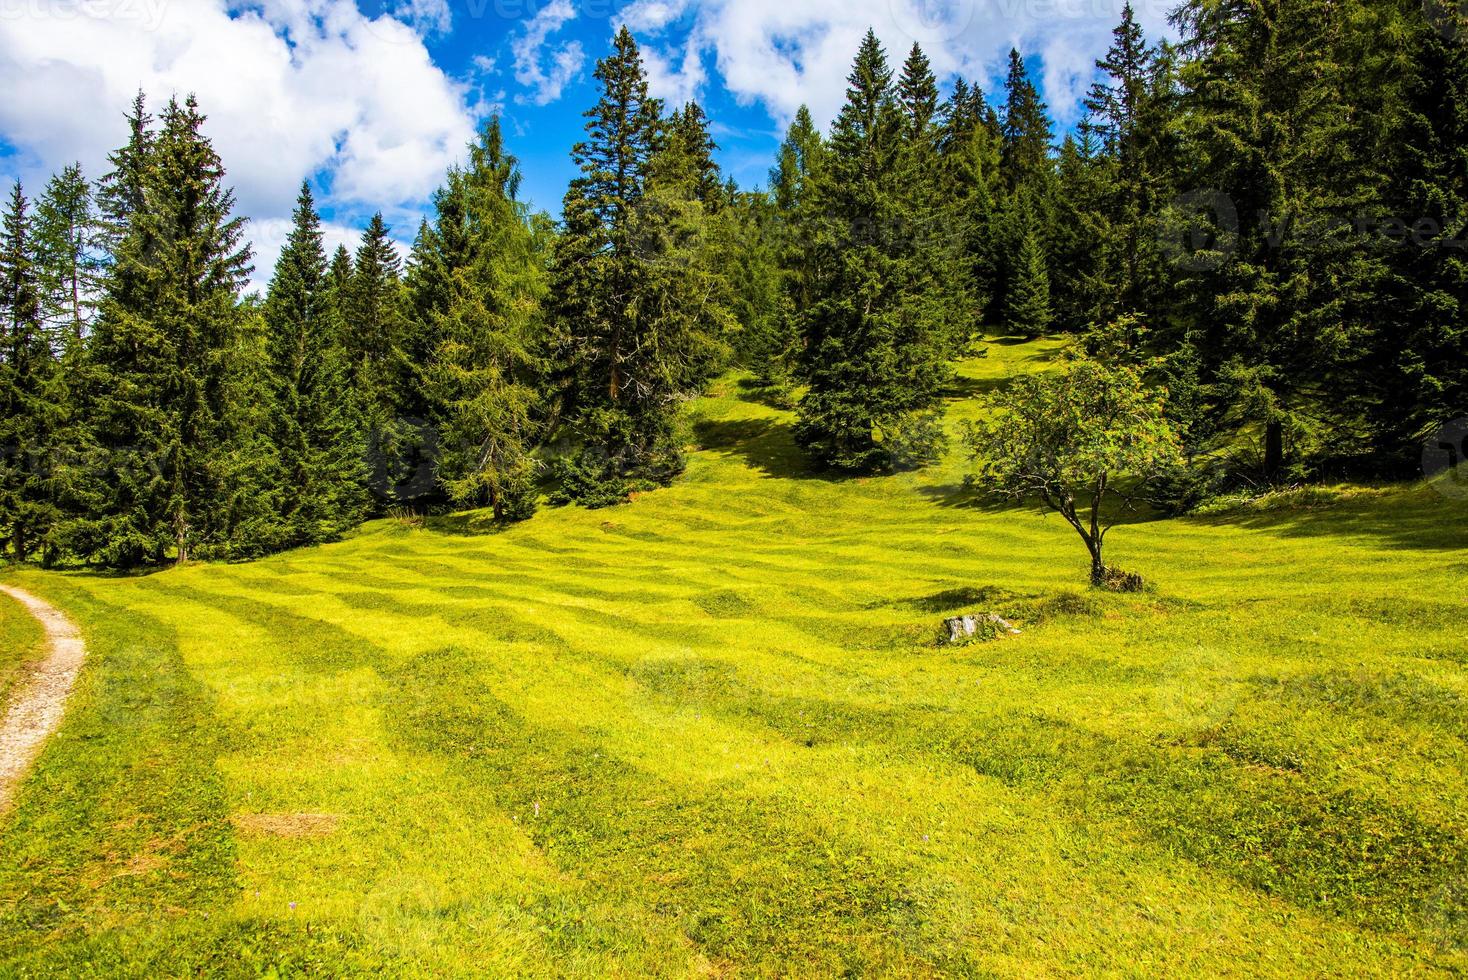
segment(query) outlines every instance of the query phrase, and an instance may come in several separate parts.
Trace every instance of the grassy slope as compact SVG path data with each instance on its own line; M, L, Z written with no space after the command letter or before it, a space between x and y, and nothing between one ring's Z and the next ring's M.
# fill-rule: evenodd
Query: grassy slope
M62 736L47 751L0 843L0 952L6 972L75 969L154 974L308 969L604 975L759 973L1422 973L1468 969L1467 624L1462 586L1468 567L1468 510L1423 488L1362 493L1323 509L1138 524L1115 531L1115 560L1157 581L1155 595L1099 598L1081 593L1085 555L1068 527L1027 510L975 507L960 486L961 460L913 476L840 482L805 473L784 413L740 399L732 381L696 408L699 451L679 485L611 511L554 510L498 535L465 518L414 529L380 521L345 543L236 567L196 567L140 578L15 574L83 623L93 655ZM1024 636L956 650L934 648L930 635L947 610L1004 610L1024 620ZM1051 346L1003 346L965 368L959 389L968 395L1047 362Z
M0 712L8 701L17 683L23 677L27 667L46 656L45 634L39 623L21 604L8 596L0 595Z

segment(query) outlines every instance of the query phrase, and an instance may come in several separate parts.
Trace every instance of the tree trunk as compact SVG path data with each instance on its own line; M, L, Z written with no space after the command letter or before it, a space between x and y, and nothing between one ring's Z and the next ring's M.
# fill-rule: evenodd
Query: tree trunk
M1283 427L1282 422L1275 420L1271 420L1266 424L1265 435L1265 444L1264 467L1267 476L1272 480L1278 475L1282 468L1284 460Z

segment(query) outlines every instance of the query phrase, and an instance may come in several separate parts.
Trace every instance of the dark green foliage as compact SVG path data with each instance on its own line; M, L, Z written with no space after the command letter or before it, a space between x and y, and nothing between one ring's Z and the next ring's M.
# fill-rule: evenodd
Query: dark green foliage
M1052 167L1050 155L1054 137L1046 106L1029 77L1024 61L1017 50L1011 49L1005 90L1007 97L1002 125L1002 168L1008 189L1012 192L1022 187L1034 188L1045 183L1050 176Z
M1015 213L1019 224L1018 234L1019 248L1012 262L1011 280L1007 291L1004 326L1011 334L1029 337L1039 337L1050 328L1053 318L1050 301L1049 271L1033 210L1021 209Z
M135 114L133 140L113 158L117 169L106 184L110 232L115 238L112 269L91 348L94 377L88 400L100 447L106 456L108 495L97 516L94 555L108 564L124 565L197 555L227 555L238 542L233 532L251 518L248 465L236 451L241 445L240 415L247 406L240 347L244 339L237 295L248 271L249 249L242 244L243 222L232 216L233 196L223 185L223 170L210 142L200 131L204 120L193 99L168 104L156 136L140 132L141 104ZM132 192L141 186L142 208Z
M575 440L587 458L583 469L600 471L614 491L642 480L663 484L683 469L682 452L674 433L679 404L698 390L721 360L728 313L719 306L726 286L709 268L704 204L698 197L701 181L676 180L664 187L655 180L663 137L660 102L650 97L637 45L624 27L615 38L613 53L599 62L595 75L602 87L601 101L587 113L587 137L572 154L582 173L573 181L564 201L564 233L557 242L551 293L560 331L560 360L565 381L565 410ZM702 121L685 113L680 125L684 135L673 146L688 159L666 159L668 173L699 174L700 140L687 138Z
M275 457L268 488L274 500L281 544L305 544L334 539L361 520L365 503L362 436L346 351L341 341L341 325L333 302L318 217L309 183L303 183L294 218L296 224L279 259L262 312L270 399L269 441Z
M827 147L806 106L801 106L792 121L769 176L773 209L761 239L769 241L778 263L778 307L772 316L761 323L762 329L749 331L741 340L741 352L758 381L781 403L791 400L802 342L799 314L810 306L814 272L809 242L815 226L813 190L817 175L825 164Z
M58 347L81 342L89 328L94 314L102 267L101 230L91 187L78 164L72 164L52 178L37 206L35 221L36 264L40 283L42 315Z
M1177 15L1184 32L1184 126L1198 164L1186 178L1193 187L1220 188L1241 220L1237 235L1224 228L1225 255L1183 275L1189 317L1207 331L1202 348L1208 370L1232 385L1239 421L1261 432L1260 466L1270 479L1297 473L1311 456L1360 454L1368 429L1364 374L1373 368L1358 355L1373 346L1377 329L1371 296L1379 294L1384 274L1380 241L1350 233L1353 222L1378 216L1382 207L1379 132L1360 121L1390 89L1373 29L1384 29L1385 12L1365 4L1304 0L1258 3L1193 1Z
M373 216L358 248L344 304L343 341L351 367L351 375L368 443L369 486L379 503L409 502L431 490L430 482L420 479L427 451L425 419L412 411L419 407L411 364L403 349L409 325L401 259L381 213Z
M515 159L505 152L498 119L487 124L464 169L451 171L435 228L428 232L439 243L464 242L461 256L442 246L435 255L438 273L447 275L444 310L429 310L435 336L442 337L427 366L427 390L440 431L436 475L452 501L460 506L491 506L497 519L530 517L535 507L533 450L538 436L537 412L543 327L541 304L545 288L545 255L548 243L533 228L526 207L515 198L520 178Z
M1378 452L1399 472L1418 463L1421 442L1444 424L1468 414L1468 44L1468 28L1451 40L1433 24L1408 16L1406 25L1413 61L1402 91L1396 134L1390 150L1386 197L1401 225L1385 225L1377 231L1396 236L1399 244L1389 252L1388 300L1379 307L1387 322L1371 361L1383 368L1370 373L1374 398L1381 402L1380 423L1375 435Z
M29 203L17 182L6 205L0 237L0 351L0 537L0 555L23 561L43 546L58 517L47 484L61 408L57 403L57 366L42 320L42 288L37 269Z
M915 425L914 417L933 408L949 372L942 356L945 336L928 291L929 266L917 255L923 243L912 212L913 196L904 177L903 131L907 123L894 95L891 73L876 35L868 32L850 75L846 101L832 130L829 155L812 189L815 215L807 247L812 251L808 306L801 313L805 341L800 370L808 389L800 405L797 439L820 463L845 470L866 471L894 466L926 455L911 444L912 435L933 430Z

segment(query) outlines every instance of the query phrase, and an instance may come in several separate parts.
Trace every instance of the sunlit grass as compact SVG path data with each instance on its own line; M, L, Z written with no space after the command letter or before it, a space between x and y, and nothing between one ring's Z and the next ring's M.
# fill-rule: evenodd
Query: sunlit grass
M791 440L789 414L746 399L732 377L691 410L691 468L678 485L608 511L557 510L494 534L479 517L373 524L346 542L248 565L186 568L138 579L14 573L83 624L92 652L70 715L0 836L0 948L12 972L170 973L382 969L394 974L688 974L1405 973L1468 969L1467 611L1468 509L1420 486L1115 530L1114 559L1154 581L1155 592L1126 598L1087 593L1085 551L1060 519L975 503L962 484L963 454L922 473L846 481L811 472ZM950 424L973 413L972 395L1053 362L1056 344L998 344L960 370ZM954 650L934 644L945 614L997 610L1021 622L1023 636Z
M45 656L46 650L44 634L40 625L19 602L6 595L0 595L0 712L9 700L18 680L23 677L27 667Z

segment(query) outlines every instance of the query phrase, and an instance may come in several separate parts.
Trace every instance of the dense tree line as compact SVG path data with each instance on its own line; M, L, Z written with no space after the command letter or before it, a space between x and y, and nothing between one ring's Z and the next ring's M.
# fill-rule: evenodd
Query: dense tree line
M943 452L941 409L956 358L978 354L985 334L1073 333L1096 361L1164 389L1185 460L1167 486L1181 505L1225 481L1276 481L1333 473L1407 473L1426 434L1468 409L1468 56L1454 7L1407 0L1185 0L1173 14L1180 42L1150 44L1127 7L1084 103L1085 119L1062 137L1017 51L993 105L978 85L960 78L944 94L920 46L896 68L872 32L862 42L828 134L802 108L788 129L764 190L740 189L721 174L704 109L653 99L634 38L623 28L595 72L602 98L590 109L559 224L519 201L519 168L494 120L446 177L405 261L380 214L354 249L327 254L309 181L265 297L243 296L252 254L195 101L170 101L155 120L140 94L108 173L94 184L74 165L55 175L34 204L15 186L0 225L0 526L8 557L126 567L199 557L239 558L336 538L367 516L394 507L489 508L497 520L524 519L544 497L603 505L675 479L685 464L681 406L719 372L738 365L770 399L796 408L795 438L816 464L859 473L922 465Z

